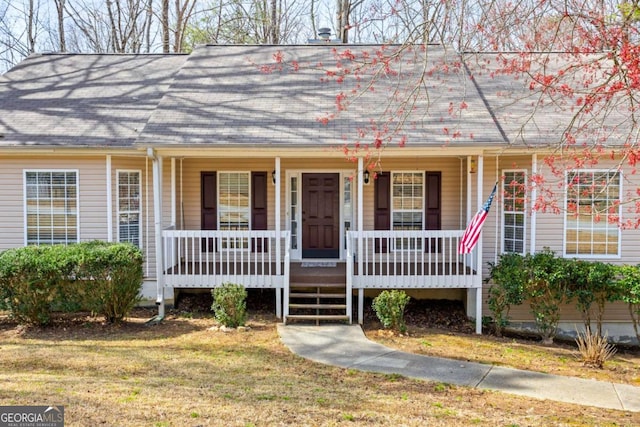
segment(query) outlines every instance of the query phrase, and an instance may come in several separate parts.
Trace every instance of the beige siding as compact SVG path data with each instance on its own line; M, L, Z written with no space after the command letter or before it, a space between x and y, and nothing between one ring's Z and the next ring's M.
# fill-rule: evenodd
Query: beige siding
M548 248L555 252L558 256L562 256L564 240L564 213L542 212L535 212L536 225L535 250L539 251ZM501 211L501 196L495 200L491 211L483 229L483 259L484 275L488 274L488 262L495 262L500 251L501 227L500 219ZM637 255L640 251L640 229L626 229L621 231L621 257L612 258L602 258L598 260L619 264L635 264L639 261ZM498 161L498 170L509 169L526 169L529 177L531 173L531 156L499 156ZM606 320L616 322L629 322L629 316L626 304L619 303L608 304L606 310ZM484 186L485 198L491 190L496 174L496 157L489 157L485 159L484 178ZM534 321L526 303L520 306L511 308L511 317L513 321ZM561 316L562 322L581 322L581 317L572 304L562 308ZM630 189L634 189L640 186L640 177L630 174L628 170L623 173L623 195ZM530 246L532 218L530 211L527 216L527 238L526 249L529 250ZM489 309L486 303L488 286L485 286L483 294L483 313L490 315ZM556 197L560 207L564 205L564 196L562 192L557 192ZM547 176L549 180L556 182L558 178ZM538 163L540 169L543 158L539 156ZM598 168L606 168L608 164L604 163ZM637 215L628 212L627 215ZM623 219L625 214L623 210Z
M184 211L184 229L200 229L201 225L201 207L200 178L201 172L208 171L267 171L269 175L275 169L275 161L267 159L185 159L182 162L183 167L182 174L182 188L184 193L182 199L178 199L177 208ZM273 206L275 202L275 187L272 185L267 185L267 194L269 206ZM268 228L275 228L274 215L274 209L270 208L268 215ZM170 199L168 194L163 195L165 205L170 205ZM165 181L167 181L166 186L170 184L170 178L166 176ZM176 169L180 172L180 167ZM282 195L284 199L284 192Z
M80 241L86 241L98 239L106 240L107 236L106 187L106 156L69 158L53 157L30 157L26 159L19 159L12 157L0 158L0 203L2 204L3 214L0 220L0 249L24 246L24 170L78 170L79 217Z
M442 211L441 216L442 220L441 229L446 230L464 229L465 220L464 215L466 203L466 177L460 173L462 164L459 158L428 158L426 159L384 159L382 170L387 171L430 171L442 173L442 184L441 203ZM364 230L372 230L374 226L374 183L364 187Z
M457 158L436 158L432 159L384 159L384 170L397 171L404 170L427 171L442 171L442 229L460 229L464 227L465 219L461 214L461 206L466 206L465 192L466 178L460 174L461 161ZM270 159L225 159L221 160L211 159L185 159L181 161L183 169L181 173L183 194L178 204L178 211L184 210L184 229L200 229L200 173L204 171L266 171L270 174L275 168L275 161ZM340 159L328 159L320 161L316 159L282 159L281 164L281 227L286 228L286 172L291 170L300 171L352 171L355 178L356 167L353 163ZM373 229L373 205L374 183L364 186L364 229ZM268 218L269 228L275 228L275 186L270 185L267 190L270 209ZM166 175L170 164L170 160L165 160L165 181L164 206L165 216L169 216L170 194L166 189L170 183L170 176ZM181 170L179 164L176 169L179 175ZM178 178L178 188L181 180Z

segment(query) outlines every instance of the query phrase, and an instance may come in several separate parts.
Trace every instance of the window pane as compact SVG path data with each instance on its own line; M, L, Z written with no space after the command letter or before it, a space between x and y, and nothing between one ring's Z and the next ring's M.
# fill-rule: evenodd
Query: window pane
M26 188L25 199L27 218L27 244L48 244L59 243L66 244L78 241L77 225L77 172L70 172L56 171L52 172L42 171L29 171L25 173Z
M219 230L248 230L250 221L250 195L249 190L250 174L247 172L221 172L219 182L219 197L218 212ZM241 249L248 249L248 242L246 239L221 239L222 248Z
M394 172L392 175L392 228L395 230L423 230L424 188L424 174L421 172ZM397 239L395 243L395 248L399 250L417 250L421 249L421 243L415 239Z
M140 197L141 191L140 184L141 180L139 171L118 171L118 176L117 180L118 184L118 240L121 242L128 242L140 247L141 241L141 226Z
M525 171L505 171L503 174L504 178L502 192L503 190L503 248L504 252L514 252L523 253L524 249L525 225L526 175Z
M613 171L573 171L567 174L566 208L565 253L573 255L617 255L620 232L617 224L608 222L608 214L619 212L620 184L620 173Z

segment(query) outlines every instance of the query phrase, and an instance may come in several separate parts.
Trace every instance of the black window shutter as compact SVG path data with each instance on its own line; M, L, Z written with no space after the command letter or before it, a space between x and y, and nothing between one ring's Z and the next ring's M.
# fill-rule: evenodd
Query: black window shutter
M217 229L217 179L216 172L201 172L201 230L213 230ZM213 239L203 239L202 244L202 250L213 252L215 247Z
M252 172L251 177L252 193L251 202L251 222L253 230L267 230L268 223L267 180L267 172ZM257 239L257 242L252 243L252 250L255 252L261 252L263 247L263 243L262 239Z
M374 230L390 230L391 226L391 176L389 172L382 172L377 174L376 178L374 180ZM388 252L388 248L387 239L376 239L375 244L375 252Z
M425 174L425 204L424 208L425 214L425 230L441 230L441 172L431 172L427 171ZM441 242L437 239L430 239L429 245L425 245L425 252L430 247L432 252L441 252Z

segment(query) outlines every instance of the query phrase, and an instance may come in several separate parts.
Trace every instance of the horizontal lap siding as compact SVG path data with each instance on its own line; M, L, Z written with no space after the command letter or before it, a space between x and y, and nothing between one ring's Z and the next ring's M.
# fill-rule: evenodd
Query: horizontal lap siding
M191 229L200 229L201 225L201 171L214 171L218 172L227 171L243 172L260 171L268 171L267 199L269 208L268 217L268 229L275 229L274 215L275 187L271 183L271 173L274 169L275 161L271 159L183 159L182 164L182 185L183 195L181 207L179 197L177 209L184 212L184 227L178 228ZM165 194L164 204L170 204L170 195ZM170 177L165 177L165 186L170 185ZM170 161L165 161L165 169L170 167ZM281 197L285 198L284 187ZM181 167L177 166L178 174ZM180 181L177 177L177 187Z
M23 178L23 171L26 165L31 166L33 162L29 163L25 160L13 158L0 157L0 206L2 206L2 215L0 215L0 250L5 250L11 248L24 246L24 211ZM35 159L35 163L41 167L50 163L48 159L44 162Z
M605 308L605 321L614 322L629 322L630 320L627 303L619 302L608 303ZM575 322L579 325L582 324L582 320L581 315L576 308L576 304L568 304L561 307L561 322ZM513 307L510 312L510 317L512 321L520 322L525 321L532 322L533 318L527 301L524 305ZM592 324L595 325L595 315L592 315ZM596 310L596 304L593 304L593 310Z
M456 158L447 158L436 157L432 158L400 159L383 159L381 170L393 172L404 171L430 171L442 173L442 178L441 204L442 208L441 217L441 229L447 230L463 229L464 216L460 216L464 209L460 206L466 206L466 177L460 174L461 161ZM364 187L364 230L374 230L374 191L375 185L373 181Z
M0 203L3 207L3 214L0 220L0 249L24 246L24 170L78 170L79 215L80 241L88 241L98 239L107 240L107 214L105 210L106 204L106 157L57 157L49 156L24 158L8 157L0 158Z
M564 213L541 212L539 210L536 214L536 223L535 250L540 251L547 248L553 251L559 256L563 255L564 235ZM483 229L484 243L483 252L484 274L488 274L487 262L496 262L501 246L500 241L502 204L500 196L498 205L495 201L491 212ZM637 255L640 251L640 230L622 230L621 239L621 256L617 258L602 258L598 260L617 264L636 264L640 261ZM531 156L516 157L510 156L500 156L499 161L499 170L508 169L526 169L529 178L531 174ZM605 316L606 321L620 322L629 322L629 314L626 304L619 302L606 305ZM485 180L484 185L485 199L491 190L495 173L496 158L485 158ZM628 192L634 193L636 188L640 185L640 179L626 168L623 172L623 198L628 196ZM534 321L527 304L511 308L511 320L516 321ZM573 304L562 307L561 316L562 321L581 323L581 317ZM554 188L557 188L558 178L548 175L544 166L542 156L538 156L538 163L539 171L543 173ZM487 315L491 314L486 302L488 297L488 285L483 292L483 312ZM530 246L531 216L527 215L527 239L526 248L528 252ZM564 195L562 191L557 190L555 196L560 207L564 208ZM603 162L595 168L603 169L616 166L612 163ZM623 218L637 218L638 214L627 212L623 209ZM496 225L496 214L498 221ZM496 253L496 243L498 249Z

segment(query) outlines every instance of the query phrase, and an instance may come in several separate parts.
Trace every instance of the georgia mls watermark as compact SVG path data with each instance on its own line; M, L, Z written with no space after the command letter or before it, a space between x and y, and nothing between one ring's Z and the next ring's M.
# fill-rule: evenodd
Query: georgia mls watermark
M0 406L0 427L64 427L64 406Z

